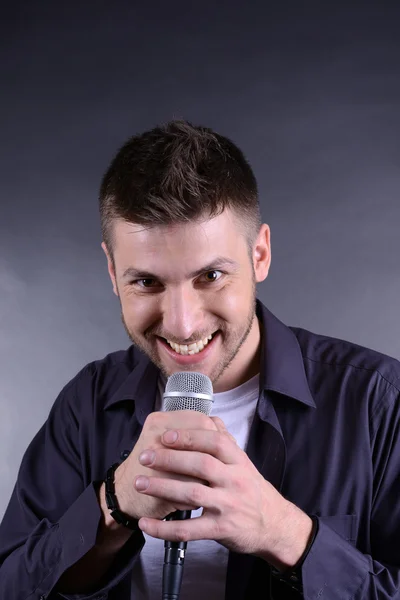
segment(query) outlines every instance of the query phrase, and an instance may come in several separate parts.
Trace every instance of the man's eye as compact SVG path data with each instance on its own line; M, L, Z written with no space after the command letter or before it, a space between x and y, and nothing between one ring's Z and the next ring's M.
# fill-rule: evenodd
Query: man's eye
M217 270L213 270L208 272L204 275L206 281L208 282L212 282L216 281L222 276L222 272Z
M140 279L133 282L135 284L143 288L149 288L157 286L158 284L156 280L151 278L143 278L145 279Z

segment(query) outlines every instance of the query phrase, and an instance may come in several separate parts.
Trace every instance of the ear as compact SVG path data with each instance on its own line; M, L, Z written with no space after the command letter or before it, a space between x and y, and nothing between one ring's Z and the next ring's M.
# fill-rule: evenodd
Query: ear
M270 230L269 226L267 224L263 224L260 229L253 247L253 265L256 282L264 281L268 275L271 262L271 253Z
M113 261L109 252L104 242L102 242L101 246L106 256L107 260L108 271L112 284L115 295L119 296L116 281L115 270Z

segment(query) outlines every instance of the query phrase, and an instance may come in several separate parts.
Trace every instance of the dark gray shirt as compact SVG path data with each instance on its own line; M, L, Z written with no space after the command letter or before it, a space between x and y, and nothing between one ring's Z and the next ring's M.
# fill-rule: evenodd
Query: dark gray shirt
M317 516L318 530L314 543L301 569L303 597L309 600L322 599L358 600L400 598L400 464L399 409L400 365L398 361L351 343L314 334L302 329L286 327L258 302L257 310L263 329L259 401L251 429L247 453L261 473L287 498L309 514ZM159 370L133 346L127 350L116 352L86 366L60 393L46 421L29 446L23 459L14 491L0 528L0 598L14 600L51 600L62 597L55 592L56 583L64 571L86 554L94 544L100 517L96 488L110 465L126 457L137 439L146 416L153 410ZM252 556L230 553L227 573L226 600L288 598L286 584L271 576L268 564ZM143 544L143 535L138 531L125 545L100 588L93 592L69 597L79 599L130 600L130 572Z

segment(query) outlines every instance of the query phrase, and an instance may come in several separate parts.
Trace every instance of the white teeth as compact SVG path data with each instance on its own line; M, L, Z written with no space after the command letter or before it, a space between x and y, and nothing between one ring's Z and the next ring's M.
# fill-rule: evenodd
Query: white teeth
M181 345L171 341L167 340L168 344L178 353L182 355L193 355L201 352L211 339L212 339L212 335L209 335L208 337L198 341L189 345Z

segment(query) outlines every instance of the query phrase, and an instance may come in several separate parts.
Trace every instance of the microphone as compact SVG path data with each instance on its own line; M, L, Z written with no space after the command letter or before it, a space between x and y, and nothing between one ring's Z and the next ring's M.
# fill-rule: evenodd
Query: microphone
M195 410L209 415L211 411L213 402L213 390L211 381L206 375L196 372L176 372L167 379L165 392L163 396L163 411L188 410ZM162 591L162 600L178 600L182 581L184 562L187 542L173 542L165 541L164 545L165 551L163 570ZM191 510L185 511L176 511L167 516L166 520L180 520L189 519L191 515Z

